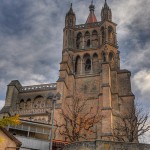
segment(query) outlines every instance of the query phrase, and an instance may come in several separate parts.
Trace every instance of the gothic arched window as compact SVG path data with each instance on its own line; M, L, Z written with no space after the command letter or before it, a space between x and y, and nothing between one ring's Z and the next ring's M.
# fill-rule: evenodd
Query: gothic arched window
M111 51L109 54L109 61L112 61L113 59L113 53Z
M85 46L90 47L90 39L87 40L87 45Z
M86 30L84 38L85 40L85 48L89 48L91 44L90 38L90 34L88 30L87 32Z
M91 62L90 58L88 58L85 63L85 71L90 71L91 69Z
M41 96L37 96L34 101L33 107L36 108L41 108L45 107L45 102L43 97Z
M86 53L83 57L83 68L84 70L82 71L86 73L91 71L92 66L90 65L92 65L91 60L90 54Z
M25 105L23 98L22 100L21 98L20 103L19 105L20 109L24 109L24 105L25 107L24 103Z
M103 52L102 54L102 58L103 62L106 62L106 53Z

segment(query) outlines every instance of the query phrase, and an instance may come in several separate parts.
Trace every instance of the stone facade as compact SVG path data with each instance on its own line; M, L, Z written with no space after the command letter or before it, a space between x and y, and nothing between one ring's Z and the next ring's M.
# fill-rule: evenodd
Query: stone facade
M66 15L65 22L65 26L63 32L63 42L62 59L60 65L60 71L59 78L56 83L52 84L47 84L31 86L22 86L19 81L13 81L8 85L5 103L5 105L1 112L2 115L7 114L13 115L16 114L20 114L21 118L26 120L42 122L47 123L51 123L51 119L50 117L52 105L51 98L58 93L60 93L61 97L56 104L55 119L60 122L63 121L59 114L59 110L65 106L66 101L73 99L74 95L80 91L89 98L89 104L96 108L97 102L98 102L101 113L105 116L102 120L101 124L97 126L97 135L96 139L113 140L112 136L113 134L112 130L115 117L114 116L115 112L120 114L127 110L127 106L134 103L134 96L131 90L131 86L130 79L131 74L130 71L120 68L120 54L117 43L116 24L112 20L112 13L109 7L105 1L104 6L101 11L101 21L97 21L94 11L95 6L92 3L89 8L90 8L90 13L88 18L85 24L76 25L76 16L71 6L69 11ZM59 135L56 136L56 139L64 140L66 138Z
M89 142L83 142L73 143L66 146L65 147L63 150L150 150L150 145L146 144L129 143L115 142L107 141L103 141L97 140L99 141Z
M88 18L85 24L80 25L76 25L76 17L71 5L71 7L69 11L66 15L64 33L63 47L62 56L62 60L60 64L60 74L59 78L57 82L57 90L61 93L62 97L61 99L62 107L65 105L65 101L69 101L70 97L74 97L75 93L81 92L87 96L89 100L89 105L96 108L95 104L99 103L102 115L104 116L100 125L98 125L98 133L96 138L108 140L112 140L112 131L114 119L115 119L114 114L120 114L127 110L127 107L134 103L134 96L131 90L131 86L130 79L131 74L130 71L120 68L120 53L118 50L116 30L116 24L112 20L112 14L110 9L106 2L105 2L104 6L101 11L101 22L95 22L94 7L93 2L90 6L90 13Z
M52 103L51 99L53 95L56 95L56 90L57 85L55 83L53 84L47 84L28 86L22 86L19 81L15 80L16 81L10 81L12 82L8 85L6 98L5 102L5 106L3 107L1 111L2 115L7 113L12 115L19 114L21 117L23 119L37 122L50 123L51 115ZM60 106L58 103L56 106L56 109L60 108Z

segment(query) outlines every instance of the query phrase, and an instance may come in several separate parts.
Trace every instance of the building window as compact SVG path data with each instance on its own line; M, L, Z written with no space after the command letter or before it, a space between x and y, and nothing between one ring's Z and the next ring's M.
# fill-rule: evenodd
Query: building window
M112 61L113 59L113 53L109 53L109 61Z
M102 53L102 58L103 62L106 62L106 54L104 53Z
M91 69L91 60L89 59L87 59L85 63L85 71L90 71Z
M87 42L87 47L90 47L90 39L88 39Z

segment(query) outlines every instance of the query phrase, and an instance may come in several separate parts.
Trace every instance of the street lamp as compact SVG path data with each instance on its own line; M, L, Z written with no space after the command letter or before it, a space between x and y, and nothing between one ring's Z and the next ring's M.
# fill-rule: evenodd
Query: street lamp
M54 120L54 114L56 101L60 99L61 96L60 93L55 94L57 95L52 95L54 94L50 95L50 97L52 101L52 108L51 119L52 121L51 128L50 137L49 135L50 141L49 150L52 150L52 146L53 134Z

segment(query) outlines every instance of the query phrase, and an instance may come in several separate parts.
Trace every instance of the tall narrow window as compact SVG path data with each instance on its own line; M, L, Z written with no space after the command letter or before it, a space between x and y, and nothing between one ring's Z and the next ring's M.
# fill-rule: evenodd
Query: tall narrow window
M90 47L90 39L88 39L87 42L87 47Z
M85 48L89 48L91 44L90 39L90 35L89 31L86 31L84 36L85 44Z
M101 30L102 44L105 42L105 36L104 27L102 27Z
M77 49L81 48L81 39L82 35L83 34L79 33L77 35L76 43L76 47Z
M103 62L106 62L106 55L103 51L102 56Z
M113 59L113 53L111 51L109 54L109 61L112 61Z
M85 63L85 71L90 71L91 69L91 60L88 58Z

